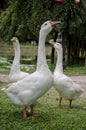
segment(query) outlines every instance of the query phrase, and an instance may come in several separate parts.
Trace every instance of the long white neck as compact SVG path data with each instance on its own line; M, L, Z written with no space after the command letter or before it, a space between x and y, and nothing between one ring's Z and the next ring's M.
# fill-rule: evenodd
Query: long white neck
M44 33L44 35L41 33L40 32L39 39L38 52L37 65L37 69L38 71L42 71L46 69L49 70L49 68L47 64L45 52L45 43L46 35Z
M13 43L14 45L14 49L15 55L11 69L10 73L15 73L20 71L20 46L18 41L17 43Z
M56 67L54 72L58 72L57 71L61 73L63 73L63 50L61 48L60 50L56 50L57 52L57 58Z

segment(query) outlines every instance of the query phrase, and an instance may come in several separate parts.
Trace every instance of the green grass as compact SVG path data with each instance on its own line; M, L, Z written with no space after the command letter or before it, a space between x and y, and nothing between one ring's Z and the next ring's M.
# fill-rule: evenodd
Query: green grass
M70 75L74 76L72 75L78 75L76 76L81 75L86 75L86 66L66 66L65 71L64 69L64 74L72 76ZM55 68L55 65L57 64L52 64L48 63L49 65L50 70L53 72Z
M65 74L70 75L86 75L86 66L80 66L82 67L76 66L67 66L67 67L64 71Z
M63 99L62 105L62 109L56 108L51 107L54 106L57 104L56 98L60 98L59 97L57 93L54 88L53 88L49 90L44 96L37 100L34 107L35 111L35 118L36 119L32 120L29 112L29 106L28 109L28 113L29 115L27 119L23 119L22 112L22 108L13 104L10 100L5 93L0 90L0 130L85 130L86 128L86 99L84 98L78 98L78 99L73 101L72 104L73 108L71 109L64 108L66 107L64 106L68 106L68 101L64 100ZM0 83L0 86L5 85L5 84Z

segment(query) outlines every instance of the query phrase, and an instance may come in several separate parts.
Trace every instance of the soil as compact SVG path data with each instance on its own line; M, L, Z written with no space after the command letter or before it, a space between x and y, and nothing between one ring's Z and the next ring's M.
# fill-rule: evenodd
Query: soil
M83 89L84 87L85 92L84 90L84 93L81 94L81 98L82 97L86 98L86 76L71 76L71 80L72 78L73 80L74 81L79 84L80 84Z
M70 78L77 83L81 85L81 87L85 89L85 92L81 94L81 98L82 97L86 98L86 76L71 76ZM4 82L8 83L8 75L0 74L0 82Z

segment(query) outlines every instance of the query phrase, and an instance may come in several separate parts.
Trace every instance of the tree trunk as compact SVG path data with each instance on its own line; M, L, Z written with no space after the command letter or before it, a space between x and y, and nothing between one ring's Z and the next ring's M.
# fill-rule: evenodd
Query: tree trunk
M68 36L68 55L67 53L68 57L67 55L67 61L69 65L71 61L71 38L72 37Z
M8 4L8 0L0 0L0 10L5 10L7 8Z

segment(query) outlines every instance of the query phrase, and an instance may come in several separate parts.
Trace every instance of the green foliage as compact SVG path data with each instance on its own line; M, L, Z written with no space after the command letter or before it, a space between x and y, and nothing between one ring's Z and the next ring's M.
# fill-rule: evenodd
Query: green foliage
M67 0L62 3L56 3L51 0L42 0L44 1L36 0L38 1L31 0L27 1L29 0L24 1L22 0L18 0L12 1L14 0L9 0L9 5L8 9L7 9L1 13L0 22L0 31L2 32L2 36L5 40L9 40L9 38L10 38L14 35L18 36L22 41L24 41L28 39L37 39L40 25L45 21L50 19L55 20L60 20L62 21L62 25L61 26L60 31L63 31L69 24L68 30L67 30L69 34L71 34L75 35L76 33L76 28L79 28L81 25L83 29L83 26L82 19L85 24L86 19L84 16L85 12L84 11L86 7L84 5L84 0L82 1L81 8L79 8L77 4L76 6L74 2L75 1ZM67 22L68 18L69 17L69 20L67 24ZM67 15L71 15L69 16ZM84 20L83 18L84 17Z
M32 0L24 0L26 1L21 0L17 0L13 1L14 0L9 0L9 6L6 10L1 13L0 20L0 28L1 36L5 41L9 41L12 36L16 36L22 41L34 40L38 41L39 30L42 23L46 21L47 20L60 20L61 22L61 24L55 28L49 36L48 39L50 39L52 35L53 38L53 33L56 30L65 34L64 39L65 43L64 47L65 46L68 52L67 61L68 64L73 63L73 59L76 62L78 57L85 57L86 47L86 36L85 34L86 30L85 25L86 27L86 16L85 18L86 10L86 4L85 0L81 0L81 1L80 5L76 5L74 1L75 0L66 0L62 3L55 2L52 0L36 0L38 1Z
M39 30L40 26L43 22L47 20L52 19L56 20L55 17L52 12L53 11L52 8L52 1L47 0L45 1L39 1L41 0L36 1L32 1L28 0L25 1L21 0L23 1L18 0L12 1L14 0L9 0L9 4L10 4L8 8L7 10L6 8L6 10L2 12L0 19L0 30L2 33L1 35L4 40L8 40L14 35L18 36L22 41L24 41L30 39L37 39L38 37Z
M12 64L8 61L7 60L6 58L0 57L0 73L7 73L8 71L8 74L11 68ZM29 64L30 65L26 64L21 64L20 67L22 71L30 72L31 73L35 71L36 67L37 66L33 65Z
M37 33L38 29L37 31L40 22L39 11L40 9L40 13L41 15L40 5L33 1L32 2L30 1L22 1L18 0L14 1L10 0L10 5L8 9L6 11L2 12L0 19L0 29L2 33L2 37L6 40L10 40L8 39L10 38L14 35L18 36L22 41L23 39L23 41L29 38L35 38L38 32ZM38 9L37 10L37 11L34 10ZM39 18L39 23L38 21ZM38 4L38 8L37 6Z
M11 65L7 60L6 58L0 57L0 66L7 65Z

